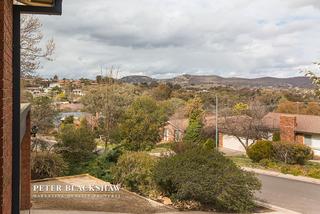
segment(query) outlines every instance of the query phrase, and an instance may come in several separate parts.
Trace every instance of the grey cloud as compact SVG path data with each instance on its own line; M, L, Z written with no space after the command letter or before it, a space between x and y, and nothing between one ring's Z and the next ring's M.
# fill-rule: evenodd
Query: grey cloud
M272 76L293 76L299 74L298 67L309 64L319 58L319 45L320 27L317 23L320 19L320 1L310 0L263 0L259 1L241 0L226 1L222 0L190 0L186 1L172 0L93 0L89 1L79 0L64 1L64 11L62 17L41 17L46 37L54 37L57 47L56 62L44 62L44 68L39 72L43 75L50 75L56 73L70 77L87 76L92 78L100 72L100 66L118 65L122 68L122 75L141 74L164 78L184 73L208 73L228 76L232 75L249 77L266 75L266 71Z

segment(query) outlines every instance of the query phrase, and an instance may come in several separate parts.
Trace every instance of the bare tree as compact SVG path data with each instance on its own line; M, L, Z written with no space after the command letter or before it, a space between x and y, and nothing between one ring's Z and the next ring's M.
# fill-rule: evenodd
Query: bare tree
M320 97L320 77L316 75L317 74L313 71L309 70L304 70L305 76L309 77L310 79L314 85L315 86L315 90L316 94ZM317 69L319 72L320 68L320 62L315 62L313 63L316 67L317 65Z
M258 102L253 102L248 105L248 107L244 109L232 109L228 111L224 112L219 122L221 131L226 134L236 137L247 152L251 142L254 144L257 140L264 139L269 139L269 129L263 122L263 118L267 112L265 107Z
M43 59L51 61L53 53L54 53L55 45L54 41L52 39L47 41L42 45L44 41L43 40L44 38L41 29L42 25L39 18L32 16L28 15L24 15L21 19L21 71L23 77L30 76L34 75L36 70L40 68L40 60Z

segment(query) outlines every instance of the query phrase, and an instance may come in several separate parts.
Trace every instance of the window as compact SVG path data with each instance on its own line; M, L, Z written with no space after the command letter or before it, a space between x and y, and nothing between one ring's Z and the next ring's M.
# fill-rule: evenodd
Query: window
M166 127L164 130L164 141L168 141L169 139L169 131Z
M312 136L310 135L305 135L304 137L304 141L305 145L312 146Z
M174 140L175 142L179 142L180 140L180 131L179 130L175 130L174 133Z

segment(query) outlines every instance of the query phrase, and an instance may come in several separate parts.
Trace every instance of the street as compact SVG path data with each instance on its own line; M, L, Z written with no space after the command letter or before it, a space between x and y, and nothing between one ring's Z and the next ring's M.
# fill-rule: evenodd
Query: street
M305 214L320 214L320 202L319 204L320 196L320 185L298 181L282 178L259 174L258 176L262 183L262 192L257 194L257 197L263 201L271 204L291 210Z

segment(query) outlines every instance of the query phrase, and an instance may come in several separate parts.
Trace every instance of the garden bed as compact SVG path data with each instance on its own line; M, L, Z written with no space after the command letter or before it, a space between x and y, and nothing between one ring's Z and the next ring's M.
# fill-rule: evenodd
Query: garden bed
M238 156L230 157L238 166L243 167L248 167L261 169L265 169L283 173L285 174L289 174L297 176L304 176L313 178L320 179L320 164L309 161L304 165L291 165L273 161L269 160L263 160L259 162L256 163L254 162L246 156L242 155L244 156Z

